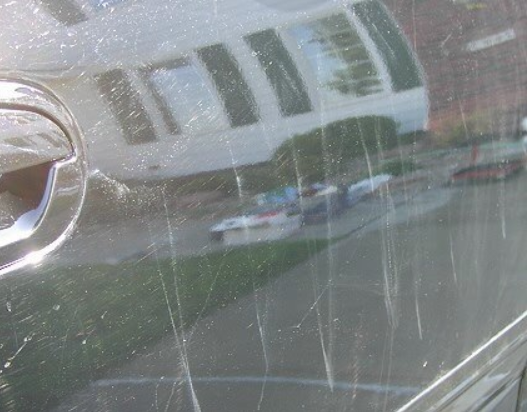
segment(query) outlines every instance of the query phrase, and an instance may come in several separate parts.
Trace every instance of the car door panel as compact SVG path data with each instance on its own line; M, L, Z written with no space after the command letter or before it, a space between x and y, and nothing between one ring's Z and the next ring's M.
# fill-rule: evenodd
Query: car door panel
M25 211L12 213L11 204L24 201L23 191L48 199L33 187L39 178L24 169L9 187L8 161L15 163L6 126L0 142L0 225L0 245L8 244L8 231L19 240L15 252L3 245L0 254L0 411L298 411L302 410L407 411L515 411L526 355L525 178L525 6L518 1L322 1L226 0L183 2L156 0L39 0L0 4L0 71L4 84L29 85L62 109L63 118L45 110L33 99L16 108L32 115L4 115L24 138L16 153L53 153L53 141L29 119L43 114L67 138L69 154L50 155L53 165L40 174L57 195L40 216L39 224L52 229L21 234L16 225ZM52 180L58 162L78 162L72 179ZM4 102L10 98L0 86L0 111ZM32 148L27 138L46 143Z

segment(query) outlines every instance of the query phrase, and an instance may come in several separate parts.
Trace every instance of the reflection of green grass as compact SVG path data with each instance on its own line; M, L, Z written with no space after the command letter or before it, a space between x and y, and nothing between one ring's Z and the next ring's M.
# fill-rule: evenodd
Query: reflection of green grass
M220 253L170 260L133 262L118 266L100 265L89 267L56 270L51 273L40 273L37 281L25 282L20 279L3 279L0 321L0 360L3 364L19 350L19 352L0 376L0 411L26 411L46 409L101 375L110 368L120 365L133 357L136 352L147 351L150 346L172 330L169 305L177 328L188 328L199 318L262 286L327 247L329 240L317 240L304 242L284 242L243 247Z
M395 159L384 163L379 166L373 171L372 175L385 174L389 174L393 176L400 176L404 174L410 173L420 169L420 166L411 160Z

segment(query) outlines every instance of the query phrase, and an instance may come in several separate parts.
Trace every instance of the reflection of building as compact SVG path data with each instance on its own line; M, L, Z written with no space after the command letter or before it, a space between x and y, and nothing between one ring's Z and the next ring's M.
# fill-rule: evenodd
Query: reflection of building
M55 28L43 42L37 72L44 76L61 68L72 77L61 84L50 80L54 89L59 91L72 107L84 116L80 119L95 157L92 162L103 171L122 178L178 175L264 162L283 141L292 136L344 118L368 115L380 115L392 118L399 124L399 133L424 129L427 119L428 101L419 66L408 46L385 7L376 0L361 1L346 5L324 4L305 11L276 11L259 2L232 0L217 1L217 10L212 12L208 1L194 1L191 9L181 13L178 5L154 0L139 3L113 0L39 0ZM22 52L11 58L22 67L30 67L34 55ZM90 142L90 136L97 136L96 141ZM233 17L232 8L240 11ZM197 165L191 159L201 159Z
M527 15L527 4L521 1L505 0L467 0L463 1L441 0L405 0L396 2L384 2L389 6L413 44L426 73L430 100L430 129L440 128L442 122L463 115L467 117L474 113L487 118L505 113L499 128L504 133L515 132L518 128L518 121L527 114L527 100L523 92L527 83L527 33L524 26ZM518 108L523 108L523 113L518 113Z

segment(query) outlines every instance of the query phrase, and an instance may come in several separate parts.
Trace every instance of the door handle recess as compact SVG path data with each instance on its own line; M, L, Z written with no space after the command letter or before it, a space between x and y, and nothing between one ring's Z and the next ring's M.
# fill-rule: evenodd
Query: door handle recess
M7 80L0 80L0 277L25 264L37 261L59 245L73 228L80 211L85 191L86 166L83 159L83 147L80 132L72 116L59 99L46 89L33 83Z

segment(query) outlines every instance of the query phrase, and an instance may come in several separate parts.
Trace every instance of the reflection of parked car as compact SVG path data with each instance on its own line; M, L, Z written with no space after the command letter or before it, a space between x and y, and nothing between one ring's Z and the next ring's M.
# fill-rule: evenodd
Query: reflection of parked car
M301 202L305 224L310 224L319 223L327 219L342 213L346 206L346 196L347 187L326 186L322 185L302 193Z
M210 230L211 240L222 241L229 245L243 244L281 239L289 236L299 229L302 223L302 218L297 208L292 206L280 207L258 207L247 212L242 215L226 219L215 225Z
M352 206L360 201L365 197L372 194L381 187L389 182L392 178L392 176L387 174L382 174L374 176L370 178L364 179L356 183L349 186L347 190L347 200L348 206Z
M476 165L464 168L459 170L452 175L451 180L453 184L464 181L476 182L480 181L501 180L505 179L521 171L524 167L525 161L521 159L515 160L506 160L493 163Z

